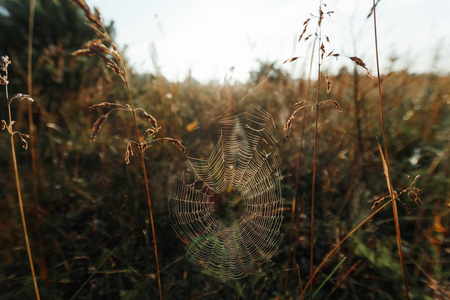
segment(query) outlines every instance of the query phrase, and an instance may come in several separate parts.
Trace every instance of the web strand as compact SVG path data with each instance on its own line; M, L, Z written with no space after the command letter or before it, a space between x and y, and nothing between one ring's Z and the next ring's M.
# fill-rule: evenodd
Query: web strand
M169 209L173 226L178 235L187 247L186 254L188 260L205 269L212 275L224 280L243 278L257 272L262 264L268 261L278 248L283 236L280 232L283 202L281 195L280 159L277 152L277 142L275 126L270 114L255 104L250 104L244 113L222 116L220 120L220 136L209 157L204 159L189 157L188 161L195 180L189 183L187 171L181 172L176 178L169 204Z

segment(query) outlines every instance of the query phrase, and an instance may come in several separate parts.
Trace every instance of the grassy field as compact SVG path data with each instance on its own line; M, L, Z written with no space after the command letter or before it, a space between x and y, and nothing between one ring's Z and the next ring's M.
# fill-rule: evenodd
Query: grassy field
M21 299L39 294L42 299L159 299L232 299L294 299L305 298L328 299L446 299L450 298L449 237L450 192L449 188L450 76L434 73L412 74L408 69L384 74L377 80L377 70L369 70L373 77L368 76L363 63L354 58L355 68L342 67L336 74L327 71L326 58L335 56L321 47L321 33L317 34L316 57L324 56L312 67L319 71L319 78L301 79L284 71L279 63L265 62L252 72L250 81L244 83L202 84L189 77L180 82L170 82L161 74L137 74L126 66L126 58L116 52L111 27L104 27L95 13L83 7L84 1L76 1L82 10L67 2L37 1L34 42L28 48L29 3L22 5L23 14L12 15L23 27L6 27L1 42L11 39L11 47L2 47L0 55L8 55L13 64L8 66L3 58L0 115L4 129L0 135L0 198L4 208L0 210L0 299ZM222 116L248 108L254 103L270 114L275 124L282 179L280 183L283 221L279 230L284 237L272 257L253 274L245 278L225 281L210 275L187 260L188 248L173 230L168 203L178 174L186 168L189 157L207 158L220 137L217 128ZM78 20L69 42L63 39L67 32L55 33L49 46L44 46L42 12L45 5L57 10L63 19ZM13 43L14 30L21 33L23 39ZM320 17L305 24L311 28L320 22ZM17 93L29 94L34 103L24 96L13 99ZM18 5L15 1L3 1L2 6ZM399 238L402 244L402 260L398 250ZM393 214L392 197L399 212ZM381 122L380 99L385 123ZM294 118L289 118L297 108L301 108ZM35 273L30 272L30 260ZM406 281L409 294L405 296Z

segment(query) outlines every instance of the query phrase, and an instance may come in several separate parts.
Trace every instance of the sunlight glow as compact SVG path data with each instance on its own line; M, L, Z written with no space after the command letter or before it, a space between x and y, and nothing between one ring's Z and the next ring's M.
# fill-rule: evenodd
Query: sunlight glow
M89 6L98 6L106 22L114 20L117 35L116 39L119 45L127 45L127 57L138 72L154 72L158 69L170 80L183 81L190 72L193 77L203 82L222 79L234 66L234 78L243 81L248 79L250 70L258 67L258 60L281 63L290 57L307 55L307 45L297 43L303 22L318 10L314 1L273 0L261 2L256 0L244 1L233 0L225 1L209 1L205 0L185 1L176 0L162 1L154 1L136 0L128 1L126 7L121 0L87 0ZM408 1L407 0L381 2L378 8L381 63L383 70L388 71L393 67L398 69L407 68L420 72L429 71L433 63L437 70L448 70L450 66L448 58L436 65L440 49L449 48L450 19L445 17L443 6L450 8L450 2L432 1L425 3L419 0ZM366 18L372 3L355 0L330 0L327 7L336 13L324 23L324 30L331 40L331 47L345 55L358 55L366 62L369 68L373 70L373 48L372 23ZM297 75L301 61L293 65L285 65L286 70ZM396 61L395 57L402 57L401 61ZM422 25L418 26L418 19Z

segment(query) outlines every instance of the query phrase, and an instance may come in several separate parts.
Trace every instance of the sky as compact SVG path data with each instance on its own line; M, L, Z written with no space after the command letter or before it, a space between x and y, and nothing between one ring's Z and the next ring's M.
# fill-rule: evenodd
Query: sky
M245 81L249 78L249 71L259 68L258 61L274 62L295 77L303 75L307 72L308 59L302 59L282 65L283 61L294 56L310 57L312 39L306 42L296 42L303 29L302 23L313 15L317 15L319 1L307 0L153 0L85 0L90 7L98 6L106 24L113 20L116 31L116 43L122 48L126 47L126 55L136 72L162 73L170 81L182 81L189 75L202 82L218 81L231 76L236 80ZM406 68L414 72L426 72L435 71L448 74L450 69L450 17L450 0L381 0L377 7L377 21L381 72ZM364 60L372 74L376 74L373 27L373 19L367 19L373 0L328 0L327 9L335 12L324 20L321 34L329 36L330 43L326 45L327 50L347 56L358 56ZM324 67L334 72L344 65L350 66L348 60L342 58L337 62L328 62ZM315 30L316 21L309 26L309 30Z

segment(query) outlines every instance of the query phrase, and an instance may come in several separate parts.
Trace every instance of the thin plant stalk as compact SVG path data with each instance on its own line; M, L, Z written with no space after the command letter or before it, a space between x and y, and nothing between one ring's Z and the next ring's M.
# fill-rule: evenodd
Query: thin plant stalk
M159 292L160 299L162 299L162 292L160 275L160 271L158 255L155 229L153 216L149 185L148 181L148 177L146 169L144 152L145 150L145 146L142 142L137 123L136 112L132 99L131 92L128 82L126 68L121 61L122 70L125 70L125 83L127 91L129 105L130 105L133 118L134 126L139 146L138 147L141 159L141 164L144 177L144 183L146 190L146 196L149 209L149 214L151 227L152 231L154 251L157 270L157 276Z
M35 6L35 0L30 0L29 25L28 37L27 52L28 56L27 59L27 92L30 97L33 97L32 72L32 59L34 22ZM36 154L35 139L34 135L35 131L35 128L33 120L33 114L32 103L28 103L28 119L30 134L30 150L32 163L33 185L33 194L36 207L38 204L38 187L37 180L38 176L37 173Z
M16 188L19 202L19 206L24 234L27 252L34 286L36 297L36 299L40 300L39 290L38 288L37 281L34 268L33 260L30 246L25 216L24 212L23 203L20 185L20 181L18 171L17 162L14 143L14 134L10 128L10 137L11 147L15 177ZM11 103L9 99L8 87L6 83L5 87L7 103L8 103L9 126L12 126L13 122L12 123ZM7 69L6 72L6 79L7 77Z
M30 136L30 151L32 166L33 195L35 211L39 209L38 175L37 158L37 151L35 135L36 129L33 118L33 109L31 101L28 105L28 121ZM29 23L27 51L28 58L27 63L27 92L30 97L33 98L32 69L33 37L34 27L34 20L36 1L34 0L30 0ZM40 231L41 225L41 220L40 213L36 213L35 218L36 224L35 228L36 228L38 242L40 254L41 256L38 262L40 276L44 282L48 283L47 268L44 253L43 239Z
M364 146L362 137L361 120L360 109L361 111L360 103L360 99L358 99L359 89L359 75L357 71L357 66L355 64L353 74L353 88L354 86L353 92L354 108L355 122L355 126L357 133L357 143L354 156L356 162L360 167L361 176L365 181L366 173L366 166L364 154ZM356 153L360 153L358 156Z
M347 258L348 257L344 257L332 271L325 279L320 285L318 289L314 292L313 297L314 298L317 294L329 280L340 267L344 262Z
M297 208L297 192L299 181L300 168L302 159L303 142L306 124L306 110L303 110L302 125L299 144L299 155L296 166L296 173L294 189L294 194L292 206L291 210L291 222L289 244L289 249L288 258L286 264L285 290L285 295L287 294L289 275L290 261L293 254L293 250L291 246L293 237L293 233L292 233L294 226L295 215ZM310 99L309 98L309 93L311 81L311 77L315 48L316 36L315 39L311 53L310 65L309 69L309 73L306 90L306 100ZM303 209L304 202L302 201L301 209ZM295 256L295 251L294 252L294 258Z
M354 228L342 239L341 239L339 243L333 247L333 248L325 257L319 265L315 270L311 277L314 278L317 274L319 270L323 267L332 255L336 253L336 252L344 242L345 241L351 236L368 221L372 219L373 217L390 203L393 201L389 200L375 211L359 224ZM310 286L311 280L306 284L306 285L304 289L305 290Z
M101 40L96 39L92 40L86 44L87 49L81 49L73 53L73 55L98 55L106 64L110 68L117 74L118 74L124 83L127 91L128 101L128 107L122 106L118 109L132 112L134 128L137 140L133 142L137 144L140 153L142 169L144 177L147 201L149 209L149 213L152 230L155 258L157 270L157 275L159 294L160 299L162 299L162 293L156 237L149 186L144 154L146 147L146 143L140 136L136 115L136 109L133 104L130 85L128 79L128 73L123 61L106 29L104 28L103 21L97 8L95 8L95 14L92 13L89 7L84 0L72 0L72 2L84 11L86 19L91 23L90 27L104 40L108 41L113 49L113 51L103 44ZM107 119L107 114L98 119L102 121L94 124L95 132L92 139L93 140L100 129L103 121ZM129 156L132 152L128 143L126 160L129 164ZM158 130L156 123L156 119L152 117L155 123L154 132Z
M378 92L378 96L382 129L384 152L386 167L385 174L389 191L390 196L392 200L392 206L396 235L399 257L400 263L402 268L402 272L405 290L404 293L405 299L409 299L408 286L402 248L402 241L397 208L396 201L396 196L392 184L390 176L390 169L386 136L384 116L382 96L381 85L381 81L379 64L378 45L377 33L376 12L376 7L375 0L373 0L373 10L374 28L375 46L376 58L377 70Z
M310 254L310 278L309 282L310 288L310 300L313 296L312 284L313 276L313 265L314 259L313 260L314 251L314 221L315 199L316 171L317 150L318 132L319 109L320 91L320 82L321 60L320 61L321 53L321 48L319 45L318 50L318 60L319 58L318 67L317 90L317 100L315 106L316 111L315 118L314 148L313 159L313 170L312 187L311 198L312 196L311 205L311 223ZM319 19L318 38L318 42L320 46L321 40L321 23L322 13L320 13ZM322 1L320 0L320 4L319 8L322 12Z

